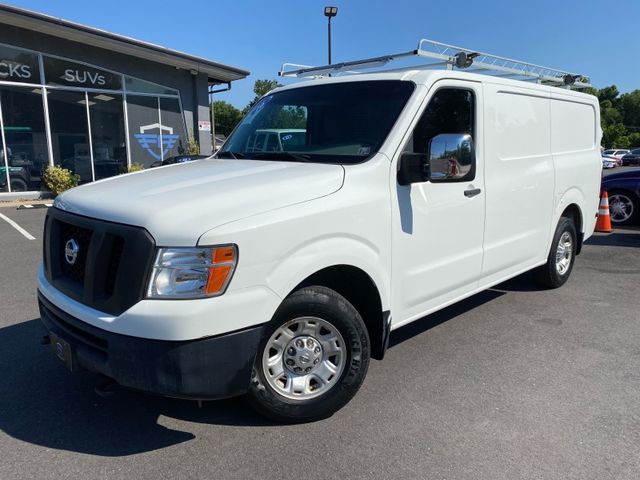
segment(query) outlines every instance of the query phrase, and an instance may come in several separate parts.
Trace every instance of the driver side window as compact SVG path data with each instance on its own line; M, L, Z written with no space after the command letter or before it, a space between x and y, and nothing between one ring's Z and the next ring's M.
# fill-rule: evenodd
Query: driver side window
M430 140L441 134L470 134L474 138L475 97L472 91L459 88L442 88L436 92L429 102L413 132L413 152L426 154Z
M430 142L437 136L447 134L470 135L472 141L474 140L475 128L475 97L473 91L466 89L449 87L438 90L430 100L412 134L412 139L407 146L406 151L419 154L428 154ZM462 164L450 161L455 172L469 172L462 178L466 181L472 180L475 175L475 159L471 156L465 162L463 158ZM436 159L431 156L432 168L437 166L439 170L447 171L446 165L436 164L444 162L443 157ZM450 179L448 175L436 180L445 181L461 180L461 176L452 174ZM443 137L439 137L440 143Z

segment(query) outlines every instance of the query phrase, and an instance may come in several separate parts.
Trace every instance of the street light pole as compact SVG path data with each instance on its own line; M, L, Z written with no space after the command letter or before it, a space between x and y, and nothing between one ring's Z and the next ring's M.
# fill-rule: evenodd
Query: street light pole
M327 6L324 10L324 14L328 19L328 62L329 66L332 62L331 55L331 19L337 15L337 7Z
M331 18L333 17L328 17L328 62L329 66L332 62L331 55Z

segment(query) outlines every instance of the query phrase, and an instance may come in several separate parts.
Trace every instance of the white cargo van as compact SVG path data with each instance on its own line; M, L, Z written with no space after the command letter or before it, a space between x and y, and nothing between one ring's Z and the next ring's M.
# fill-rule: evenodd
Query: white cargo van
M598 99L561 86L585 86L585 78L526 64L501 64L496 58L462 49L433 53L423 43L418 50L404 54L444 60L449 69L417 68L352 75L360 67L384 64L398 55L333 66L287 71L294 76L310 75L318 78L274 90L260 100L213 158L111 178L76 188L57 197L45 220L44 261L38 273L40 311L54 352L72 371L81 368L97 372L127 387L173 397L212 399L246 394L251 404L265 415L286 423L327 417L349 401L363 382L371 358L382 359L392 330L533 268L541 286L555 288L566 282L584 240L592 234L596 219L601 171ZM257 133L295 130L296 142L281 141L275 152L246 147Z

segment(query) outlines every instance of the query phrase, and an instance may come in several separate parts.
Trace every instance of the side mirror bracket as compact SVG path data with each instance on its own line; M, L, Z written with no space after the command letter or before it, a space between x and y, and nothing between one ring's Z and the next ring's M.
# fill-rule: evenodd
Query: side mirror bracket
M430 167L428 157L426 154L407 152L401 153L397 178L399 184L405 186L414 183L421 183L429 180L430 172Z

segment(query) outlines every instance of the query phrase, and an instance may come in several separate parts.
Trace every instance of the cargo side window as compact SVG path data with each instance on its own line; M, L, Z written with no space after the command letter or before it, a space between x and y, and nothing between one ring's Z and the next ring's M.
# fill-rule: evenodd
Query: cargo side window
M406 149L415 153L427 154L430 141L439 134L469 134L475 141L475 94L470 90L459 88L442 88L436 92L429 102L413 132L412 139ZM475 165L471 165L470 174L475 171ZM465 177L465 182L474 179Z

